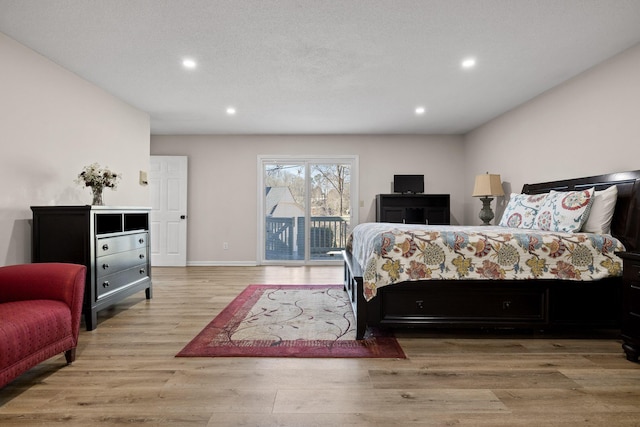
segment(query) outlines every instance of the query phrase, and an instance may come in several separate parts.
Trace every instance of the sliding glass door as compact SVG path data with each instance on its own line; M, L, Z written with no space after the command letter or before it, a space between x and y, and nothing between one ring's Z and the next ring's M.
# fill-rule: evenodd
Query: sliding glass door
M262 208L260 226L262 262L279 264L296 263L341 261L340 251L344 248L354 213L352 200L355 196L352 191L352 179L357 159L352 156L344 158L261 158L259 162L261 179L260 187Z

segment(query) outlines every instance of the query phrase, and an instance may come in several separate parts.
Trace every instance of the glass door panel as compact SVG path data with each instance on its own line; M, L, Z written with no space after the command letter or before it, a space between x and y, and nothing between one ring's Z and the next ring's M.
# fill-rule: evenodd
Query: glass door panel
M298 159L279 162L275 160L264 160L261 167L264 185L262 196L264 216L262 229L264 233L263 261L297 262L320 261L341 261L340 253L345 247L352 216L351 199L351 180L352 164L348 162L335 162L328 160Z
M305 237L304 222L306 211L306 168L304 164L287 164L269 163L264 165L264 181L265 243L264 252L266 260L304 260Z
M351 169L349 164L330 163L322 164L310 164L310 198L309 202L310 210L309 243L310 260L329 260L334 257L340 259L340 252L345 248L347 235L349 229L351 208L350 203L350 183Z

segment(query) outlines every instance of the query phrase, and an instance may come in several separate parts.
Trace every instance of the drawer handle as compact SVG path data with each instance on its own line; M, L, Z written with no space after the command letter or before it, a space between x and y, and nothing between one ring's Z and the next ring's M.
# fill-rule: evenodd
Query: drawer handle
M417 300L416 303L416 307L419 309L424 309L424 307L423 300Z
M109 248L108 244L104 244L102 247L103 250L105 251L109 249Z
M144 259L145 257L145 255L144 254L140 254L139 257L140 259Z
M102 268L106 270L107 269L109 268L109 264L105 263L102 265Z
M144 239L142 238L140 238L139 241L140 244L143 244L144 243Z
M105 281L105 283L104 281L102 285L104 289L105 288L106 288L110 286L110 285L109 281Z
M139 271L140 274L145 274L145 268L141 268Z
M504 301L503 300L502 305L503 310L505 310L509 309L511 305L511 301Z

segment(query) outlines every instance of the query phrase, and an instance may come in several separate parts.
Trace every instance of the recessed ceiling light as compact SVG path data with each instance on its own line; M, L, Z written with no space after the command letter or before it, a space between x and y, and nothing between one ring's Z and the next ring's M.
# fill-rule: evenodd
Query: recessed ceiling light
M463 60L461 64L462 68L469 69L475 67L476 63L476 59L474 58L467 58Z
M417 115L421 115L425 113L426 112L426 108L422 106L419 106L415 108L415 114Z
M192 69L196 68L197 64L194 59L187 58L182 61L183 66L188 69Z
M236 109L233 107L229 107L226 109L226 113L229 115L235 115L236 113Z

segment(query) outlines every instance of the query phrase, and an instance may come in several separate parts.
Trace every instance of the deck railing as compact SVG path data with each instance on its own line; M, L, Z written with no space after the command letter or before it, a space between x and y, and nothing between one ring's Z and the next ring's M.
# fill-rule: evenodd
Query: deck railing
M294 246L294 218L268 217L266 219L266 237L265 241L266 259L280 259L279 255L281 254L289 257L293 254Z
M310 239L310 251L312 255L323 254L344 249L346 245L348 222L348 217L324 216L313 216L311 219L311 224L309 237ZM304 231L304 218L298 218L300 227L297 229Z
M267 259L304 259L305 217L287 218L266 217L266 243ZM311 256L315 258L324 255L331 255L330 253L339 251L345 248L348 232L349 217L325 216L312 216L309 235L309 244ZM294 227L295 231L295 245L294 242Z

